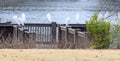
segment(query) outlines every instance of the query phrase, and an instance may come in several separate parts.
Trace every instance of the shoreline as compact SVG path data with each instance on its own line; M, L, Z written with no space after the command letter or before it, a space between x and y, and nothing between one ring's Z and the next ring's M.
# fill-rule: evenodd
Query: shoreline
M7 60L12 61L119 61L120 59L120 50L115 50L107 49L103 50L105 49L101 50L103 49L99 50L93 49L0 49L0 61L9 61Z

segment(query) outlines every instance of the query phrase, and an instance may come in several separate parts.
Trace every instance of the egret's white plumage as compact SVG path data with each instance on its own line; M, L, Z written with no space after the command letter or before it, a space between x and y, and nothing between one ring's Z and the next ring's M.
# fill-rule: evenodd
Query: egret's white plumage
M52 22L51 18L51 14L49 13L47 13L47 17L50 24Z
M71 18L69 17L67 17L65 21L66 21L66 26L68 26L68 22L69 22Z
M24 12L23 14L22 12L22 18L25 19L26 19Z
M78 24L80 17L79 13L76 13L76 20L78 21L76 21Z
M20 24L20 23L19 19L16 15L11 18L14 20L19 26Z
M24 13L23 12L20 18L17 18L19 17L15 15L15 17L14 15L12 19L19 25L22 24L20 25L24 26L24 23L26 19L26 17Z
M24 26L24 25L26 18L25 14L23 12L20 19L21 24Z
M79 13L76 13L76 20L79 21Z

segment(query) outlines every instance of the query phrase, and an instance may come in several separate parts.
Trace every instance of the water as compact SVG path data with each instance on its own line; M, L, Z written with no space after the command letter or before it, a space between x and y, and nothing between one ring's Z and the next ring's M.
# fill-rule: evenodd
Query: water
M16 0L15 2L8 1L5 0L3 3L1 1L0 6L1 4L0 9L0 17L2 18L3 22L8 21L10 21L15 22L11 19L14 15L18 15L16 16L21 17L21 14L24 13L26 14L26 22L29 23L47 23L49 22L46 16L48 14L46 13L51 13L52 21L55 22L62 24L66 22L67 21L65 21L67 17L69 17L72 19L68 22L71 23L85 23L86 20L90 20L89 19L95 11L97 11L101 14L107 11L111 12L110 13L115 11L116 13L117 11L118 15L111 15L113 16L108 19L112 22L114 22L115 18L120 16L119 14L119 10L120 6L119 3L120 1L116 0L112 1L114 0L65 0L67 1L61 0L44 0L46 1L42 0L34 0L36 1L31 0L27 1L28 0L24 1L21 0L20 4L19 2L16 2L20 0ZM78 22L75 17L76 13L79 13L80 14L80 18Z

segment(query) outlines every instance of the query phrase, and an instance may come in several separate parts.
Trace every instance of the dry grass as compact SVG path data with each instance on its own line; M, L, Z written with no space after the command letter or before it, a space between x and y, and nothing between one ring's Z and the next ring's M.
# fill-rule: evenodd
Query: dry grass
M64 49L59 50L61 49L1 49L0 52L0 61L120 61L120 50L91 50L93 49L88 50L76 49L75 50L67 49L66 50Z
M34 38L33 35L30 35L29 33L25 33L25 32L21 31L21 33L18 32L18 35L16 33L13 33L13 34L9 33L7 35L3 35L6 32L4 30L3 31L0 31L0 49L6 49L6 48L9 49L9 48L12 48L12 49L25 49L25 48L28 49L28 48L35 48L34 44L35 44L35 40L33 40ZM28 36L27 34L29 34ZM19 36L18 36L19 35Z

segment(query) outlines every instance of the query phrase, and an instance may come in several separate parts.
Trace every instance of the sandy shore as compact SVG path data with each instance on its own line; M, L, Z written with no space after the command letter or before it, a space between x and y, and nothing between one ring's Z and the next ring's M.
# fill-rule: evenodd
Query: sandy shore
M0 61L120 61L120 50L88 50L76 49L74 50L66 49L67 50L63 49L59 50L61 49L0 49Z

